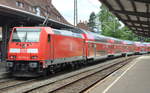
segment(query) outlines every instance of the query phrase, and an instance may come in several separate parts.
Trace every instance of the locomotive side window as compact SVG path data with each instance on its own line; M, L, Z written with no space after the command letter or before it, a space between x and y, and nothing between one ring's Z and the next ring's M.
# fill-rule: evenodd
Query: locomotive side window
M52 41L51 40L51 38L49 34L48 36L48 42Z
M13 33L12 40L14 42L39 42L40 36L40 31L38 31L35 29L30 29L18 28L20 29L16 29Z

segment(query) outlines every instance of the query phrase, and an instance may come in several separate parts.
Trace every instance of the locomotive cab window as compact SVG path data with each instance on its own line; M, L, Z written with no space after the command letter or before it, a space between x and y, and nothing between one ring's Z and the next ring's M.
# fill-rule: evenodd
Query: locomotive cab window
M40 38L40 32L41 30L40 29L26 28L19 28L15 29L15 30L12 34L12 42L39 42Z

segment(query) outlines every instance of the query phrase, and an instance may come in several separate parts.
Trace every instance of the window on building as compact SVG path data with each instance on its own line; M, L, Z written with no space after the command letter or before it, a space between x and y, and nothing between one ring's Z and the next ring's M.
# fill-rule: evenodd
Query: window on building
M45 16L49 15L48 14L48 12L45 12Z
M60 20L59 21L61 20L60 17L60 16L55 17L58 19L56 20Z
M23 8L24 7L24 3L17 1L16 3L16 7L17 5L18 7Z
M35 11L36 13L36 8L35 7L32 8L34 13Z
M40 16L41 12L40 7L36 7L36 14Z
M31 6L29 6L29 11L32 11L33 10Z

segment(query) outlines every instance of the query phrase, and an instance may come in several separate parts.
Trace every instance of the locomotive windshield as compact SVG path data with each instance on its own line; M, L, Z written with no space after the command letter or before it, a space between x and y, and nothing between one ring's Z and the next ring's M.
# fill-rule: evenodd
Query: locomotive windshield
M17 28L13 33L12 41L15 42L39 42L40 37L40 33L41 29L25 28Z

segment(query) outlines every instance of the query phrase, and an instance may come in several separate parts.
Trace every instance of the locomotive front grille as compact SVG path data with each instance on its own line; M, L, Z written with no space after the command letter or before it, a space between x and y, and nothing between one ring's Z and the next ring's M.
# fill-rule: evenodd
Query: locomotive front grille
M25 72L29 70L29 66L27 65L30 63L24 62L15 62L14 67L14 71L21 71Z
M12 72L34 72L32 71L37 72L40 70L40 66L39 66L38 62L24 61L20 61L16 62L17 61L13 62L7 62L8 66L6 67ZM10 64L11 63L13 64Z

